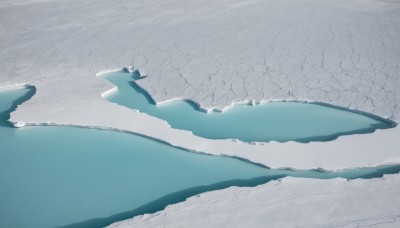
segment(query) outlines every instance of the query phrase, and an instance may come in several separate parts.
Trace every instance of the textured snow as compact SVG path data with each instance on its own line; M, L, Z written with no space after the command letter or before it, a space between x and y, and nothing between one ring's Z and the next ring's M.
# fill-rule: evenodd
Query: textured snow
M7 7L7 2L2 3L1 16L1 84L41 80L45 83L75 83L74 89L82 89L73 96L66 90L59 91L50 98L46 91L38 92L38 97L43 103L61 99L74 100L76 96L87 95L92 88L98 91L101 81L87 79L102 70L133 65L150 76L148 80L139 82L158 101L184 96L196 101L204 107L223 107L235 101L281 99L299 99L314 100L356 108L399 121L400 51L400 19L399 1L355 0L287 0L281 1L263 0L245 1L241 0L205 1L160 0L156 1L73 1L32 1L36 4L19 4Z
M274 168L285 167L300 169L320 168L332 169L367 166L400 162L400 127L376 132L372 134L341 137L334 141L303 144L291 142L283 143L274 142L254 145L227 140L209 140L195 136L189 132L170 128L166 122L106 101L100 96L113 86L95 74L125 67L138 69L149 77L138 82L158 102L179 98L189 98L207 109L216 108L220 109L238 102L280 100L318 101L371 113L400 122L400 0L148 0L0 0L0 87L21 84L34 84L38 92L10 115L17 126L40 124L73 125L135 132L187 149L212 154L239 157ZM145 226L198 227L207 223L215 227L240 226L286 227L295 225L341 227L384 224L390 227L400 226L399 193L400 175L390 175L380 179L347 181L343 179L323 180L286 178L253 188L233 188L202 194L155 214L142 216L113 226Z
M133 227L204 227L205 223L209 227L365 227L374 227L381 225L388 227L400 227L400 196L397 192L400 188L400 175L387 175L379 179L358 179L354 180L336 179L326 180L293 178L289 177L252 188L236 187L205 193L189 198L184 202L169 206L162 211L152 214L147 214L113 224L109 226L114 228Z
M197 137L188 132L171 129L165 122L105 101L99 95L111 88L109 83L95 75L99 72L132 67L149 76L138 82L159 102L177 98L190 98L205 108L222 108L233 103L251 100L259 101L278 100L307 100L323 102L368 112L396 121L400 119L399 101L400 70L400 5L398 0L284 0L280 1L266 0L246 1L242 0L200 1L166 0L112 0L108 1L90 0L86 1L70 0L7 0L0 2L0 86L28 83L36 86L37 94L12 113L11 120L20 124L56 124L108 128L134 132L165 141L174 145L201 152L239 157L272 167L290 167L302 169L321 167L327 169L376 165L399 160L400 132L399 127L367 135L342 137L333 142L304 144L295 143L254 145L238 143L227 140L208 140Z

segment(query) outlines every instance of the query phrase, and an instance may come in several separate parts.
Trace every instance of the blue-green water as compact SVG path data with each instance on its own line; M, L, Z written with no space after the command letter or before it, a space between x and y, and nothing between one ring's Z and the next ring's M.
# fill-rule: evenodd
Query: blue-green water
M370 133L378 129L392 128L394 124L377 117L370 116L320 104L293 102L275 102L259 105L237 105L222 112L215 111L208 113L201 111L193 101L173 101L166 104L157 105L148 93L134 81L141 79L137 71L132 73L122 72L104 74L105 79L118 86L118 90L106 95L106 99L110 101L148 114L167 121L174 128L188 130L201 137L213 139L238 139L245 142L260 142L277 141L281 142L292 141L304 142L317 141L327 141L335 139L339 136L353 134Z
M207 191L234 186L253 186L287 176L318 178L324 179L337 177L354 178L372 178L400 171L400 166L395 166L350 170L339 172L273 170L235 159L192 153L141 136L104 130L69 127L41 126L14 128L7 121L9 114L20 103L30 98L34 92L32 87L31 88L0 90L0 227L55 227L59 226L76 227L100 227L141 214L154 212L163 209L166 205L182 201L188 197Z

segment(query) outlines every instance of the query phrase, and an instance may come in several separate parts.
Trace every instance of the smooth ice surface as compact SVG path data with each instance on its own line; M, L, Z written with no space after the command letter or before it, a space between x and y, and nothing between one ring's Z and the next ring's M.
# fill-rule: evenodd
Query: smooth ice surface
M337 177L354 178L366 178L379 177L386 173L396 173L400 171L400 166L393 166L359 169L335 172L272 170L232 158L211 156L192 153L150 139L135 135L102 130L68 127L37 126L33 127L14 128L6 122L9 112L15 109L18 101L22 101L32 94L29 87L17 90L0 90L0 111L1 115L0 136L0 181L2 185L0 189L0 227L52 227L64 225L87 227L99 227L140 214L153 212L163 209L166 205L182 201L187 197L207 191L228 187L233 185L246 186L253 186L287 176L307 177L324 179Z
M379 129L392 128L392 123L377 118L318 104L295 102L274 102L257 105L235 105L222 112L215 111L203 112L195 102L188 100L177 100L157 105L148 93L135 82L141 78L139 71L131 72L117 72L105 74L104 78L116 85L118 89L106 93L103 97L110 101L148 114L167 121L174 128L188 130L201 137L213 139L236 139L246 142L256 142L277 141L281 142L292 141L304 142L317 141L327 141L335 139L339 136L358 133L369 133Z

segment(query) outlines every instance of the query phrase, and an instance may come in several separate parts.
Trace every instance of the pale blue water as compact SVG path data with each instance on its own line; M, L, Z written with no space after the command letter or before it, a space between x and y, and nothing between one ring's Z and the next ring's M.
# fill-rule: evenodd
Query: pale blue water
M150 95L134 81L140 79L139 73L116 72L104 75L105 79L118 86L118 90L107 95L106 99L110 101L148 114L167 121L174 128L188 130L201 137L213 139L238 139L245 142L260 142L277 141L281 142L292 141L304 142L317 141L326 141L335 139L339 136L359 133L370 133L377 129L393 128L394 124L379 118L365 115L319 104L292 102L273 102L266 104L252 106L248 105L237 105L225 111L207 113L200 111L198 106L190 101L175 101L157 106Z
M32 87L27 89L0 90L0 227L55 227L59 226L78 227L101 227L136 215L153 212L163 209L166 205L182 201L186 198L202 192L234 186L253 186L286 176L321 178L343 177L348 178L368 178L379 177L386 173L396 173L400 171L400 166L395 166L350 170L339 172L272 170L235 159L191 153L150 139L135 135L110 131L69 127L36 126L32 127L14 128L7 121L9 114L17 105L33 95Z

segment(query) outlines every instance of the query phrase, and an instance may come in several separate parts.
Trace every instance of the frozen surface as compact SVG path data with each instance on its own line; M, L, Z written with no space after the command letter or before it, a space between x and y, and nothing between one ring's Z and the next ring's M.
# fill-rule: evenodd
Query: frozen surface
M94 75L99 72L131 67L149 76L138 83L158 102L185 97L197 102L204 108L222 108L237 102L279 100L306 100L323 102L368 112L400 122L400 0L201 0L196 1L178 0L1 0L0 5L0 86L29 83L35 85L38 93L12 113L11 120L21 125L27 124L46 124L75 125L132 131L162 140L178 146L208 153L240 157L272 167L289 167L303 169L319 167L330 169L349 167L369 166L400 161L400 127L363 135L341 137L333 142L304 144L294 143L271 143L254 145L224 140L209 140L197 137L189 132L172 129L165 122L111 103L99 95L112 88L111 84ZM159 214L137 218L124 224L160 224L167 221L175 222L170 226L193 226L207 220L211 225L229 221L237 226L255 222L280 225L291 221L306 225L329 223L338 226L374 225L381 223L391 226L399 225L399 174L380 179L347 181L343 179L327 180L310 180L288 178L254 188L233 188L204 194L167 209ZM170 220L160 220L161 215Z
M245 1L241 0L205 1L162 0L142 1L102 1L90 0L85 2L74 0L30 1L26 5L20 0L14 3L7 1L0 3L1 38L0 72L2 85L43 80L38 85L49 85L74 84L73 88L53 91L39 91L36 100L47 106L54 100L74 101L84 95L96 96L106 84L92 77L99 71L133 65L149 75L149 79L140 83L158 101L184 96L196 101L204 107L224 107L235 101L281 99L299 99L314 100L356 108L396 120L400 118L399 104L400 36L400 19L399 1L357 0L285 0L281 1L265 0Z
M393 123L382 119L364 115L350 111L317 104L298 102L270 102L263 104L238 104L228 108L222 112L212 110L208 112L199 109L196 103L190 100L176 100L157 105L144 89L136 84L137 80L143 79L136 71L132 73L120 72L104 74L103 78L116 85L117 89L108 92L102 96L109 101L150 115L166 121L173 128L191 131L195 135L210 139L236 139L243 142L268 142L273 141L284 142L293 141L306 143L314 141L331 141L342 135L365 134L373 132L377 129L385 129L394 127Z
M91 0L86 1L70 0L25 0L11 1L7 0L0 3L0 86L33 83L37 89L37 94L12 114L11 121L38 124L44 123L112 128L127 131L133 131L163 140L175 145L208 153L238 156L273 167L313 168L318 167L329 169L344 167L368 166L399 159L399 128L376 132L371 135L343 137L332 143L301 145L295 143L256 145L247 145L229 141L216 141L201 139L188 132L173 130L164 122L105 101L100 97L101 93L111 88L109 83L94 75L98 72L132 66L149 77L139 83L159 102L178 97L187 97L199 103L205 108L222 108L235 102L250 100L264 101L289 99L318 101L369 112L396 121L400 119L399 101L400 35L400 5L398 0L284 0L280 1L264 0L245 1L241 0L203 1L163 0L140 1L116 0L105 1Z
M398 193L400 186L400 175L388 175L383 178L365 180L359 179L350 181L343 179L324 180L285 178L279 181L275 181L253 188L242 188L236 187L205 193L189 198L184 202L170 206L163 210L154 214L148 214L113 224L109 227L119 228L128 227L266 227L374 227L400 227L400 197Z

